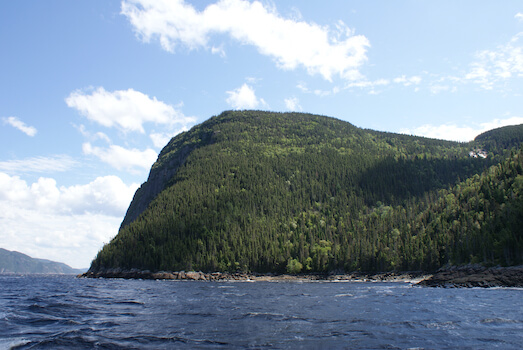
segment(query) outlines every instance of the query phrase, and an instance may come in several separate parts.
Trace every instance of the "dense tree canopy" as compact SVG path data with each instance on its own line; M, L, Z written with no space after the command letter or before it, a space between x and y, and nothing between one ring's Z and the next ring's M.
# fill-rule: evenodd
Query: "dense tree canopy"
M117 236L101 250L92 264L91 270L115 267L157 270L177 270L283 272L318 272L336 270L361 270L370 271L435 269L446 264L480 263L509 265L523 263L523 152L519 145L523 139L522 127L504 128L478 138L470 143L460 143L360 129L344 121L316 115L251 111L236 111L223 113L173 138L160 154L152 168L149 180L137 193ZM480 148L488 149L487 159L470 157L469 151Z

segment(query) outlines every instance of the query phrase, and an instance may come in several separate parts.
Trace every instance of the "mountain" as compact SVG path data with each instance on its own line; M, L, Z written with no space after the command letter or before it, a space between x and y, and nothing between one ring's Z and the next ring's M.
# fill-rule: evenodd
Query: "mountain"
M65 264L48 260L32 258L27 255L15 251L11 251L1 248L0 249L0 273L34 274L78 274L83 272L86 270L78 269L74 269Z
M254 111L227 111L171 139L161 152L152 167L147 181L137 190L116 237L100 251L92 263L90 272L98 272L113 268L121 269L229 271L290 272L433 270L445 265L474 263L510 265L523 263L523 188L522 126L505 127L482 134L468 144L362 129L347 122L328 117L301 113L278 113Z

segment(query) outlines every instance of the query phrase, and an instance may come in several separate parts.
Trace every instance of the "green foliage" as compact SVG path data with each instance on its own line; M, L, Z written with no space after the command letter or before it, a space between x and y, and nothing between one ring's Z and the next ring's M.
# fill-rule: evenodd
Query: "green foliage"
M293 259L289 258L287 265L287 273L292 274L297 274L301 272L303 267L303 266L297 259Z
M138 191L129 210L135 219L127 219L114 239L101 250L92 264L91 269L115 267L161 270L250 271L264 272L329 271L336 269L369 271L435 269L447 263L458 264L473 262L508 265L522 263L523 191L522 151L490 150L488 159L472 158L468 154L471 149L485 146L478 140L467 144L359 129L346 122L316 115L251 111L223 113L172 139L160 154L150 174L174 174L165 180L158 195L148 200L145 191Z

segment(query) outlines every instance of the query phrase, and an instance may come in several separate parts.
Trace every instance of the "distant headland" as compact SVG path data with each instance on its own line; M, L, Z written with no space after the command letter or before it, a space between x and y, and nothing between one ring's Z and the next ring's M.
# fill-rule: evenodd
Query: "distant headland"
M83 273L86 269L75 269L63 263L51 261L50 260L33 258L25 254L0 248L0 274L76 274Z

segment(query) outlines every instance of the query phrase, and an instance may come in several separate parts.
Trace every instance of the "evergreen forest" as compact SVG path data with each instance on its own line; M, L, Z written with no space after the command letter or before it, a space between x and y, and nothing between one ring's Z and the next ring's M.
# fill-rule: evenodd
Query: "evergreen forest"
M173 138L160 153L147 180L136 193L118 233L98 254L91 264L91 272L111 268L175 271L183 270L300 273L343 271L431 271L443 266L473 263L508 266L523 264L523 125L500 128L484 133L468 144L362 129L342 120L310 114L251 111L226 111Z

